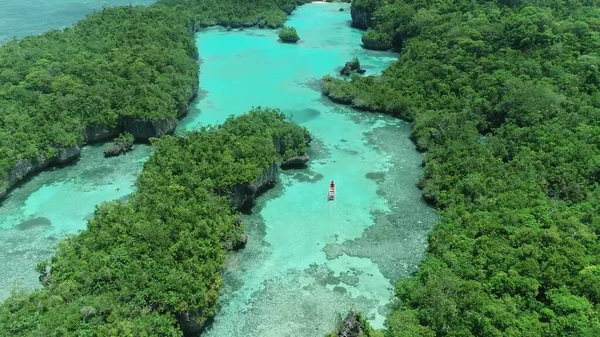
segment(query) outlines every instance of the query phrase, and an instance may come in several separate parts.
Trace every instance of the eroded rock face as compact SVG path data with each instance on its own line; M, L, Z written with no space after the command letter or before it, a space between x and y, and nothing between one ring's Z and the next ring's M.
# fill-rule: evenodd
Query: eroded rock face
M199 336L204 329L206 324L206 320L198 320L199 315L195 315L194 313L186 312L182 313L176 314L176 318L184 336L188 337L189 336Z
M52 159L52 163L59 164L64 164L70 162L75 159L79 157L81 151L79 147L80 146L75 145L70 147L59 149L58 154L53 158Z
M17 162L13 168L9 170L5 178L6 185L0 192L0 199L4 198L7 194L9 189L25 178L36 172L45 168L52 164L66 164L78 158L80 154L80 150L79 146L75 145L70 147L59 149L57 155L51 158L31 158Z
M86 143L89 143L101 141L108 139L115 138L119 133L120 129L121 128L117 126L113 127L107 127L100 125L90 125L85 128L83 134L83 138Z
M385 51L390 49L390 46L375 39L372 39L366 38L363 34L362 41L363 44L366 49L374 50L378 50Z
M123 131L131 133L137 140L147 140L153 137L160 137L164 135L171 134L175 131L177 121L173 118L157 120L139 119L128 117L123 117Z
M272 163L255 182L235 185L232 189L232 195L230 205L234 208L240 210L249 206L252 202L254 197L261 192L274 185L277 179L278 171L278 167L276 163Z
M336 336L339 337L358 337L364 335L364 328L359 316L358 313L353 311L348 314L341 323L338 332Z
M359 5L353 5L351 8L352 25L357 28L365 30L370 26L371 20L371 14L366 7Z

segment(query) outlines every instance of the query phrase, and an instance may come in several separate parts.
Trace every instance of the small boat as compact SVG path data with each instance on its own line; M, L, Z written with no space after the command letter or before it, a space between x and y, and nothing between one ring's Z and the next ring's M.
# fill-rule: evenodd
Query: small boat
M335 198L335 185L334 181L331 181L329 186L328 197L328 201L333 201Z

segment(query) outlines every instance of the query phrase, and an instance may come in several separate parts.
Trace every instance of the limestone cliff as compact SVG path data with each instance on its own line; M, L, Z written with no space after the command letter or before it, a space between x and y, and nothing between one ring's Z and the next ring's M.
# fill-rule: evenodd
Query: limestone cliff
M273 162L255 181L236 185L232 188L232 192L230 204L234 209L241 210L252 206L253 199L259 194L275 184L278 174L278 165Z
M384 51L388 50L391 48L391 44L387 42L382 42L382 39L365 34L365 35L362 36L362 42L365 49Z
M83 134L83 138L86 143L90 143L102 141L116 137L120 131L120 127L109 127L101 125L89 125L84 128Z
M74 145L74 146L58 149L58 153L54 157L48 158L31 158L18 161L13 168L9 170L4 180L6 185L0 190L0 199L6 196L8 190L14 186L23 179L36 172L54 164L57 165L68 163L78 158L80 154L80 149L78 145Z
M113 138L123 131L129 132L138 140L147 140L153 137L159 137L168 134L172 134L176 128L177 122L176 118L156 120L139 119L123 116L118 126L90 125L86 126L82 133L83 143L77 145L65 148L58 149L58 153L55 157L49 158L31 158L22 160L16 163L14 167L8 170L4 179L0 180L0 201L7 195L8 191L25 178L49 166L54 165L66 164L79 157L80 151L80 146L86 143L90 143L102 141ZM196 80L191 89L187 102L180 107L177 112L178 118L183 116L187 113L189 105L195 98L198 92L198 83Z
M361 6L352 6L351 9L351 13L352 23L354 27L365 30L369 27L371 20L370 13L367 12L366 8L365 8Z
M368 28L372 27L372 17L374 12L385 3L383 0L353 0L352 2L351 9L352 25L357 28L365 30Z
M161 119L157 120L141 119L128 117L124 117L122 123L122 130L131 134L138 140L147 140L153 137L160 137L169 134L173 134L177 125L177 120L174 118Z

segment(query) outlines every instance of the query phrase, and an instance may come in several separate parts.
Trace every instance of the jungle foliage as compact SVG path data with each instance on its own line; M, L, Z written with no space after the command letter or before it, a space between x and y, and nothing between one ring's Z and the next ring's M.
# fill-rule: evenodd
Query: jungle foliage
M284 26L279 30L278 35L281 41L284 42L291 43L295 43L300 39L295 28L294 27L290 27Z
M412 136L418 148L425 151L423 176L420 183L425 197L439 208L442 219L430 235L428 253L416 275L400 281L396 287L397 305L386 321L385 336L593 336L600 335L600 146L600 9L594 1L471 1L408 0L384 2L373 11L371 30L384 35L401 51L400 58L379 76L353 77L350 82L326 76L322 90L333 99L367 110L384 111L414 121Z
M220 0L161 0L159 4L177 8L176 9L189 12L198 26L203 27L217 25L236 27L245 27L257 25L260 27L276 28L282 26L287 16L299 5L310 2L310 0L250 0L242 1L228 0L224 1Z
M221 274L226 250L236 246L241 239L242 229L229 205L233 186L256 180L270 164L283 160L286 155L305 153L310 136L306 129L287 121L282 113L276 110L257 108L237 118L229 117L224 124L188 133L181 137L166 136L154 141L155 148L136 183L138 189L126 202L118 201L106 202L97 207L93 219L88 222L87 229L60 242L52 258L39 264L37 269L44 288L29 294L15 294L0 306L0 336L180 336L181 332L177 325L176 314L188 312L195 313L197 321L202 324L215 313L219 290L222 284Z

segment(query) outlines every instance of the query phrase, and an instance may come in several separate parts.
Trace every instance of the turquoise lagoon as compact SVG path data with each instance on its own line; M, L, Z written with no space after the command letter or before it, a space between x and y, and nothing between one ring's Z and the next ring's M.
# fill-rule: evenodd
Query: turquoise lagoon
M359 112L332 103L320 94L320 78L326 74L337 74L345 62L357 56L369 75L378 73L398 57L394 54L363 50L360 44L361 32L350 27L349 4L312 3L298 8L289 18L287 24L295 27L301 39L296 45L279 43L275 31L252 29L228 32L216 27L197 34L197 44L202 59L200 74L201 99L193 107L195 111L181 122L184 129L194 129L202 125L220 123L230 114L238 114L256 106L278 107L292 119L309 129L315 138L310 151L311 159L307 169L283 171L278 185L259 199L252 215L244 216L249 239L247 248L229 256L226 272L226 287L221 298L221 310L205 336L322 336L335 322L338 313L345 313L352 308L363 311L374 326L381 328L393 290L392 280L414 271L423 254L426 244L426 234L435 221L435 213L423 203L416 185L421 171L421 158L408 138L410 129L408 123L382 115ZM334 202L326 202L327 187L331 179L337 183L337 196Z
M363 50L360 45L361 31L350 28L349 4L315 3L299 7L289 18L287 24L296 27L301 39L297 45L279 43L276 31L253 29L227 31L213 27L197 34L197 43L201 57L200 74L201 94L186 118L180 121L179 132L222 122L231 114L237 115L257 106L279 108L293 120L308 128L315 138L310 150L311 159L307 169L282 171L277 186L258 198L252 214L242 216L249 239L246 249L228 256L219 313L204 336L321 336L333 327L338 314L353 309L361 310L375 327L381 327L393 293L393 279L414 272L424 253L427 233L436 221L436 213L422 202L417 182L421 172L421 157L409 140L410 124L379 114L365 113L332 103L320 94L320 78L326 74L336 75L345 62L357 56L368 74L376 74L397 58L395 54ZM131 154L111 159L102 158L101 147L86 147L77 165L43 172L12 192L0 208L0 267L7 276L0 281L0 298L4 300L13 286L28 289L39 287L33 268L38 261L50 255L52 245L65 235L85 228L85 220L100 202L123 197L134 190L134 180L150 152L149 147L139 145ZM325 201L329 180L337 182L337 199L333 202Z

